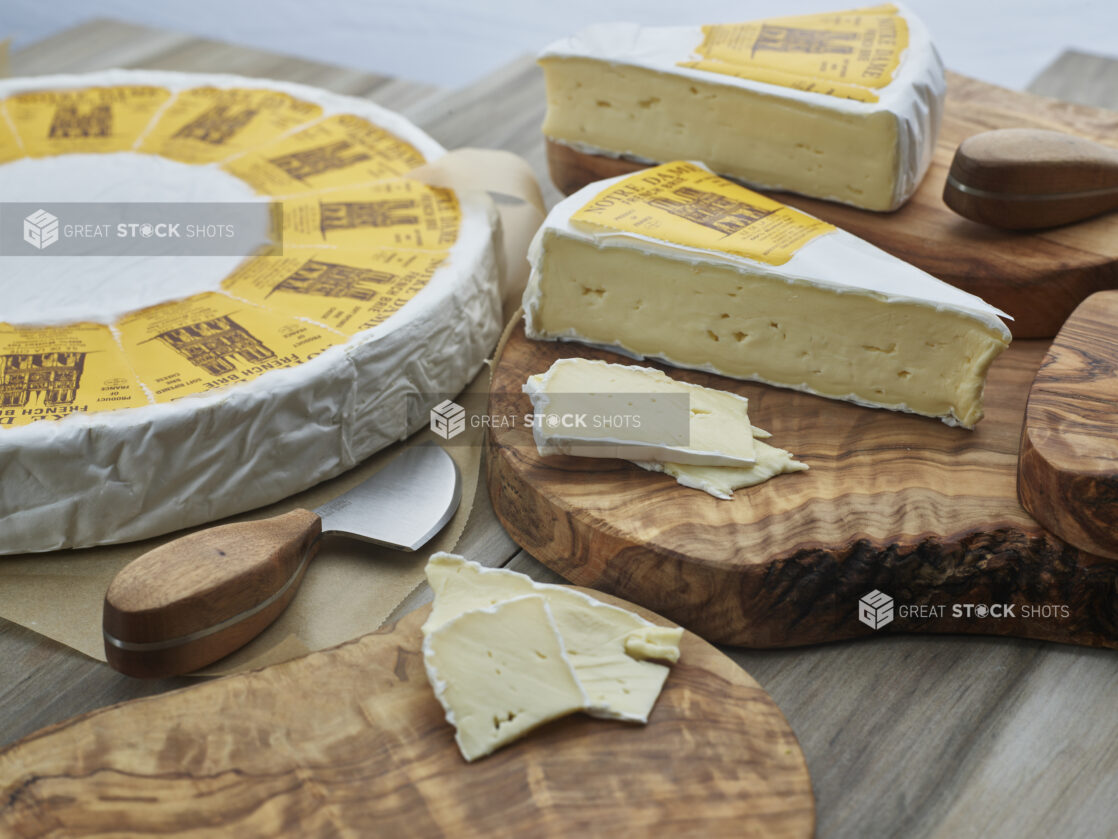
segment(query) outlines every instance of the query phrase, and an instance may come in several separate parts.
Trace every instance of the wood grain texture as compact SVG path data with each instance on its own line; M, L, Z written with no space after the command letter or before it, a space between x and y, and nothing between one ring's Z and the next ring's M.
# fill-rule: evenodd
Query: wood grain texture
M391 628L336 648L262 670L99 711L40 732L0 752L0 832L26 837L140 835L333 836L612 836L654 831L660 834L805 839L814 833L814 805L807 769L795 737L778 708L749 675L714 648L689 632L646 727L575 716L554 722L471 766L462 760L423 669L419 627L429 610L421 609Z
M1022 504L1048 530L1081 549L1118 560L1118 340L1114 331L1118 320L1118 292L1100 292L1078 306L1049 349L1038 372L1029 397L1022 431L1017 490Z
M957 146L967 137L987 130L1015 127L1048 129L1076 134L1114 148L1115 113L1005 89L948 72L948 93L942 126L929 172L917 192L904 207L894 213L876 213L786 193L778 194L778 199L826 220L952 284L977 295L1014 317L1010 329L1016 338L1054 336L1075 306L1095 291L1118 288L1118 215L1111 214L1070 226L1031 234L999 230L963 218L947 208L942 199L946 177ZM640 165L582 153L549 141L549 164L554 182L566 192L600 178L633 170Z
M310 510L297 509L268 519L227 524L195 531L156 547L129 563L116 575L106 592L103 613L106 659L117 670L135 677L161 677L183 674L215 662L243 646L272 623L294 598L305 571L316 553L323 520Z
M866 408L782 389L656 365L677 379L736 392L750 399L750 418L812 469L779 477L723 501L623 461L539 455L524 424L495 425L488 436L487 467L490 497L500 521L519 544L568 580L632 599L713 641L757 647L781 647L872 635L856 616L860 597L878 588L902 606L945 606L942 617L902 617L876 632L961 632L1002 634L1118 648L1118 563L1080 552L1045 532L1017 502L1015 484L1020 427L1030 384L1045 350L1043 342L1016 342L993 364L986 383L986 416L972 433L926 418ZM491 416L523 416L532 406L520 389L528 376L545 371L556 358L575 356L627 363L621 356L571 343L529 341L518 324L496 362L489 408ZM1014 617L952 616L953 604L1017 604ZM1050 605L1066 605L1069 613L1023 618L1022 609Z

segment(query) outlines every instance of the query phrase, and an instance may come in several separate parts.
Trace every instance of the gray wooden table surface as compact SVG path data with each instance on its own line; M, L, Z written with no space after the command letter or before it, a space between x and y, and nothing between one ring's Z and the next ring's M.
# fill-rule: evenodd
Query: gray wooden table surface
M801 741L814 782L820 837L1013 837L1118 837L1118 657L1114 653L1005 638L908 636L777 651L726 650L776 699ZM539 131L543 110L542 80L530 58L518 61L463 91L454 92L115 21L96 21L64 32L12 54L12 75L86 71L118 66L235 73L303 82L343 93L367 97L405 114L448 147L468 145L509 149L525 157L535 169L549 204L560 197L548 181ZM0 747L44 726L105 705L195 683L191 678L136 682L20 626L0 620ZM1118 61L1067 52L1035 79L1031 91L1118 110ZM516 546L500 528L482 491L458 549L471 558L524 571L543 581L557 578ZM397 607L397 616L430 598L422 589Z

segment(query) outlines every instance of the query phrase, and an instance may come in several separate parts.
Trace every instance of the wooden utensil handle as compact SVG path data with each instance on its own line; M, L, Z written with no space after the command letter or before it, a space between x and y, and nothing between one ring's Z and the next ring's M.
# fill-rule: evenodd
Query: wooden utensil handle
M944 187L943 200L952 210L969 219L1004 229L1032 229L1056 226L1082 220L1118 207L1118 151L1087 139L1059 132L1035 129L1003 129L979 133L964 140L957 149Z
M298 509L283 515L259 521L228 524L191 533L145 553L121 570L111 583L105 597L103 617L106 656L111 666L128 675L144 677L168 676L189 672L224 657L256 636L280 614L294 596L306 568L316 552L322 519L310 510Z

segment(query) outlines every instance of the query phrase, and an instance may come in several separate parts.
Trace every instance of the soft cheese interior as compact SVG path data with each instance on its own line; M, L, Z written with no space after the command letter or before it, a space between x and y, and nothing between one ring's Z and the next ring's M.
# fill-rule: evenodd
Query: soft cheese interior
M436 596L433 610L422 630L429 636L465 615L509 600L534 594L543 596L563 644L564 652L588 698L584 709L593 716L645 723L670 669L664 663L678 660L682 629L660 627L624 609L612 606L566 587L536 583L527 576L507 570L486 568L449 553L436 553L427 564L427 578ZM506 646L520 643L515 627L510 626ZM531 703L530 691L522 699Z
M657 161L684 159L703 160L716 171L754 184L835 200L880 212L898 206L899 149L897 116L885 110L845 110L831 106L822 96L820 104L760 93L749 89L630 65L583 58L544 57L541 61L547 86L548 108L542 131L546 136L589 151L606 151Z
M570 215L623 177L590 185L554 207L528 254L533 267L524 299L528 337L582 341L677 365L794 388L837 399L942 418L948 424L972 427L982 416L982 397L987 368L1011 340L998 310L843 231L836 229L805 244L786 264L774 266L724 252L701 250L622 231L590 230L570 224Z
M582 709L587 700L566 655L543 596L529 594L465 613L427 634L424 646L425 663L438 696L456 730L456 741L464 758L470 762L523 735L539 725Z

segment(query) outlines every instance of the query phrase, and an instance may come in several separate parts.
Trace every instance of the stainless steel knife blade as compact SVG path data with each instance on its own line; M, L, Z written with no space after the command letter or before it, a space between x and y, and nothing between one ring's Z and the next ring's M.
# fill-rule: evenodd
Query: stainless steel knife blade
M337 534L392 548L414 551L424 544L448 522L458 508L461 498L461 477L456 463L444 449L434 444L421 444L405 449L386 466L363 482L314 511L321 517L323 534Z

